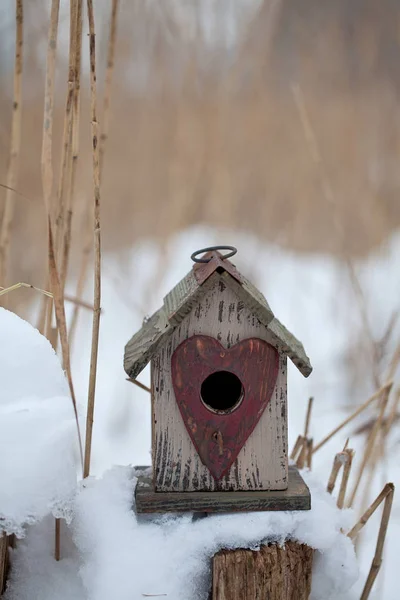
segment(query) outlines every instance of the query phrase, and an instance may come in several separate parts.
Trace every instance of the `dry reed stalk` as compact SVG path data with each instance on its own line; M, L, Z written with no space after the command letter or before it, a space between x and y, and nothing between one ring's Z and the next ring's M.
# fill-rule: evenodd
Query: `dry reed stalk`
M63 126L59 179L56 203L53 209L53 214L55 230L55 247L57 260L57 264L61 275L61 263L62 243L64 238L66 225L66 212L68 208L69 188L71 180L72 160L72 148L73 112L75 89L76 44L77 14L77 0L70 0L70 9L69 58L67 90ZM60 282L63 289L63 282L61 279Z
M327 486L327 492L331 495L336 484L337 478L343 463L344 459L344 453L340 452L335 455L333 464Z
M64 290L66 282L68 269L71 242L73 209L73 205L75 196L76 176L79 152L80 92L81 62L82 30L82 0L75 0L71 3L70 16L71 22L69 80L73 83L73 103L71 113L71 141L69 149L70 155L68 160L69 172L68 191L66 205L66 215L61 254L61 280Z
M44 334L48 339L51 334L51 330L53 326L53 299L46 301L45 323L45 327ZM49 286L51 289L51 275L49 271Z
M55 548L54 552L55 560L59 561L61 557L61 522L60 518L56 518L55 521Z
M387 406L392 384L382 392L382 396L380 402L380 408L379 415L371 431L367 444L365 448L363 457L350 498L348 506L351 507L353 504L362 478L366 467L372 455L377 435L382 426L384 415Z
M382 562L382 558L387 529L390 517L394 494L394 488L393 484L387 484L390 488L387 493L385 500L381 521L375 552L370 569L360 600L367 600L380 569Z
M93 156L93 183L94 205L94 256L95 260L94 275L94 301L91 358L90 369L85 445L84 468L84 477L88 477L90 473L90 465L92 442L92 436L96 386L98 347L99 341L101 291L101 262L100 197L99 141L99 131L97 119L96 65L95 46L95 26L92 0L87 0L87 9L89 25L90 65L91 111L91 121Z
M310 397L308 403L308 404L305 422L304 435L298 435L296 442L294 446L290 455L290 459L296 461L297 466L300 468L304 468L305 463L308 463L309 468L312 463L312 459L310 455L313 451L313 440L308 440L307 438L311 419L311 415L314 397Z
M53 185L52 146L53 115L54 101L54 93L55 71L57 45L59 12L59 0L52 0L49 31L48 35L47 58L45 86L43 134L42 140L41 169L43 193L45 207L48 215L51 209L51 200Z
M59 518L55 518L55 535L54 556L55 560L59 561L61 557L61 522ZM49 340L55 352L57 352L58 335L58 331L57 327L52 327L49 332Z
M299 435L298 435L297 439L290 455L290 459L293 460L295 460L298 453L302 446L303 442L303 436Z
M50 281L52 285L57 281L58 289L53 291L54 296L57 328L60 324L61 310L57 303L62 305L62 310L65 321L64 302L64 289L65 285L64 274L60 265L60 278L57 271L57 263L61 264L62 246L65 233L65 195L68 202L68 188L71 180L72 158L73 102L75 91L76 38L77 22L77 0L70 0L70 37L68 82L66 104L64 118L60 169L57 201L55 205L48 204L49 250L49 259ZM65 325L65 331L59 330L63 360L67 357L69 365L69 348ZM50 338L52 334L52 302L48 302L46 318L46 337ZM52 71L53 82L49 85L49 94L54 99L54 79L55 55L50 52L53 48L49 47L50 61L50 73ZM52 128L49 133L50 138L46 140L46 147L50 149L50 154L46 156L46 162L51 161ZM51 20L49 36L49 44L51 34L56 35L57 23ZM54 219L55 232L55 245L50 250L50 239L53 244L52 227L52 219ZM74 407L76 412L73 390L70 397L73 397ZM76 411L77 427L79 425ZM68 370L64 362L63 367ZM81 453L81 439L79 439ZM67 347L68 353L64 352ZM52 264L53 257L55 262ZM72 377L70 387L72 386Z
M315 398L311 397L309 399L306 417L304 433L304 437L307 437L308 435L311 417L312 408L314 399Z
M382 491L366 511L364 511L362 517L347 535L354 541L355 545L359 539L358 534L378 507L384 500L384 510L381 519L381 523L377 541L376 550L361 598L366 600L368 597L380 568L382 560L383 547L385 539L394 493L394 485L391 483L385 485Z
M309 399L305 423L304 436L299 436L301 440L297 449L296 445L292 452L293 456L293 460L296 460L296 455L298 451L299 453L296 464L299 469L303 469L306 465L311 469L312 459L310 453L312 454L313 443L313 439L308 439L308 435L311 417L311 414L313 402L313 397L310 397Z
M318 444L314 447L313 452L314 453L320 449L324 445L337 433L348 424L353 420L360 414L378 398L379 398L384 391L389 389L390 390L393 384L393 381L387 381L382 387L369 397L369 399L364 403L354 412L339 425L331 432Z
M92 231L91 227L86 225L90 225L91 221L88 214L85 215L84 238L80 267L77 284L75 292L76 298L80 299L83 297L87 276L90 261L92 241ZM79 313L79 308L77 305L73 311L69 330L71 345L75 335Z
M42 294L48 298L53 299L53 294L50 292L29 284L22 282L20 282L6 288L0 287L0 296L4 295L21 288L25 288L32 289ZM69 295L65 295L64 300L70 302L74 304L78 304L79 306L88 310L93 311L93 305Z
M341 484L337 500L337 504L338 508L342 509L344 505L344 501L354 453L354 450L345 448L345 450L336 454L334 460L327 486L327 492L332 494L336 484L337 478L342 467L343 467L343 471Z
M306 464L307 466L311 471L312 467L313 445L313 438L311 438L307 440L307 449Z
M108 139L110 116L111 95L112 87L112 79L114 70L115 50L117 31L117 26L118 0L113 0L112 4L109 40L108 46L107 63L103 103L103 125L100 137L99 158L100 184L103 176L104 157ZM82 257L76 290L75 294L77 298L82 298L87 277L90 259L92 242L92 221L90 217L90 202L87 205L87 212L84 222L84 241L82 251ZM74 339L80 307L76 306L72 315L70 329L70 340Z
M347 535L353 541L362 529L366 524L372 515L377 509L384 500L389 496L393 497L395 488L393 483L387 483L384 487L381 492L368 508L349 532Z
M303 436L302 438L301 447L298 458L297 459L296 464L299 469L303 469L306 463L306 461L308 454L308 439Z
M135 385L143 390L148 392L151 393L151 391L150 387L149 387L135 379L127 378L127 381L129 381Z
M51 333L49 339L50 342L54 350L57 352L58 336L58 331L57 327L52 327L51 329Z
M48 213L49 241L52 240L52 218L54 219L55 233L55 243L53 248L55 264L51 265L50 250L49 244L49 258L50 280L51 284L55 283L54 270L57 276L57 281L60 287L53 291L55 304L61 303L65 320L64 303L64 292L65 282L62 262L63 246L68 245L69 251L69 241L63 241L69 239L66 224L66 212L69 208L72 164L72 158L73 110L73 103L75 92L76 66L78 15L78 0L70 0L70 34L68 79L66 103L64 116L59 183L56 203ZM52 302L48 302L46 321L46 337L50 338L52 327ZM68 348L68 363L69 359L69 348L66 327L64 331L59 331L62 349L63 361L66 354L64 348ZM60 323L60 307L55 306L57 328ZM80 438L80 449L82 454L81 442ZM59 267L59 273L57 269L57 263ZM62 365L66 370L66 364Z
M16 0L16 30L15 53L14 76L13 107L11 129L11 138L9 162L7 172L5 204L2 214L0 232L0 283L7 284L7 272L9 259L11 236L11 231L14 209L14 202L12 189L16 187L18 170L21 141L22 95L23 46L23 0Z
M79 307L84 308L88 310L93 311L94 308L93 305L80 299L74 297L69 295L70 294L64 294L64 300L73 303L74 305L78 305Z
M346 459L344 463L342 479L338 497L337 501L337 505L341 510L344 506L344 504L347 488L348 482L353 460L354 455L354 451L351 449L347 449L343 452L346 454Z
M7 186L7 185L0 183L0 188L13 192L16 195L27 200L31 200L31 198L27 196L15 188Z
M52 140L53 132L54 94L55 72L57 45L59 14L59 0L52 0L48 37L44 102L44 111L41 158L41 173L44 204L47 215L51 215L53 184ZM48 301L44 299L41 307L38 324L39 331L44 335L46 328L46 321L48 322L47 331L50 332L51 324L52 304L52 300ZM48 274L47 288L50 276Z
M57 327L59 333L61 345L63 363L63 367L66 373L73 405L77 429L80 454L83 467L83 455L82 444L76 399L74 389L71 372L70 357L65 313L63 295L57 271L51 221L48 216L49 256L49 265L51 286L53 291L54 302Z
M25 288L32 289L44 295L49 298L51 298L54 296L49 292L40 288L38 288L30 284L20 282L6 288L4 288L0 287L0 296L4 295L21 288Z
M361 512L364 512L370 500L370 493L376 470L379 461L383 458L384 454L382 444L384 441L383 427L379 430L380 437L380 441L379 448L375 449L378 451L373 452L371 459L371 464L368 471L368 476L362 493Z

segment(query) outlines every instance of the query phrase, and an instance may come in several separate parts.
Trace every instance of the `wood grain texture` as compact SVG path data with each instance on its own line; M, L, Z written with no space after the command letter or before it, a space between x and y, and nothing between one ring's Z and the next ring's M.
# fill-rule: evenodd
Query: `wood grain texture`
M274 344L291 359L293 363L306 378L312 373L312 366L301 342L292 334L286 328L275 316L274 319L269 323L268 328L275 341Z
M0 532L0 596L5 591L6 585L9 566L9 537L5 533L1 534Z
M182 321L185 315L189 313L192 307L201 291L201 287L197 281L197 280L192 269L182 280L178 282L175 286L164 298L164 306L167 317L170 322L175 325Z
M165 311L162 307L153 315L131 339L126 345L124 357L124 369L131 379L135 379L151 359L154 354L172 332L173 328L166 317Z
M204 465L208 468L215 479L219 480L229 469L257 424L270 399L276 384L279 365L279 355L274 347L257 338L242 340L227 350L213 337L196 335L189 338L180 344L173 354L171 359L172 379L175 396L183 421L191 439ZM239 394L236 407L227 411L210 410L201 399L201 385L212 374L222 372L235 375L239 383ZM217 396L221 397L224 392L220 389L216 389ZM240 395L240 382L242 390Z
M217 482L201 461L183 422L175 397L171 375L171 357L178 345L193 335L206 335L216 338L226 349L242 340L255 337L271 343L273 337L238 296L223 282L218 274L214 273L210 278L213 286L173 332L153 358L152 375L153 434L152 447L155 489L159 491L266 490L287 488L287 419L286 376L287 360L284 354L279 354L279 368L277 382L270 401L253 432L227 474Z
M295 466L289 466L289 484L287 490L261 491L240 491L228 492L224 491L198 492L155 492L151 477L148 473L139 476L135 494L136 513L192 512L199 513L222 513L260 511L287 511L310 510L311 506L311 500L310 491Z
M240 284L227 273L223 273L222 278L225 284L232 288L233 290L246 305L259 319L267 327L274 317L274 315L265 297L248 279L241 275L242 280Z
M213 557L212 569L213 575L211 600L308 600L311 592L313 550L308 546L291 541L287 541L283 547L276 544L262 545L259 551L254 551L242 549L234 550L222 550Z

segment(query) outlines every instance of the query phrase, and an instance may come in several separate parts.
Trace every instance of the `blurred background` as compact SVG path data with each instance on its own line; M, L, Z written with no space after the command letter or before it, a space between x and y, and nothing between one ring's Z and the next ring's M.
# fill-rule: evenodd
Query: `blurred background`
M104 105L112 6L111 0L95 0L95 8L100 132L107 119L108 131L101 184L102 279L103 285L99 364L94 436L93 470L97 475L113 464L149 463L150 415L148 394L125 380L122 363L124 345L171 288L191 268L190 253L209 244L233 244L238 248L237 267L262 290L278 318L303 342L315 370L308 381L292 369L289 375L290 444L302 430L309 395L315 396L311 435L318 441L383 383L399 343L400 275L400 170L398 166L400 147L400 4L395 0L139 0L116 1L114 62L108 110ZM23 282L47 288L47 228L41 177L41 160L49 1L31 0L24 3L24 39L21 141L7 276L2 286ZM85 256L91 256L91 237L87 233L92 204L92 160L90 122L88 26L84 10L79 148L73 204L71 248L66 293L75 298ZM0 50L0 182L6 185L10 151L15 37L15 2L2 0ZM63 126L68 80L69 2L61 1L56 70L53 143L54 189L59 181ZM92 314L82 307L72 343L72 369L84 429L88 380ZM326 482L335 453L349 436L360 461L366 437L376 416L376 407L316 454L314 468ZM360 495L360 507L373 499L386 481L398 478L399 425L397 412L380 467L373 472L372 482ZM395 500L385 568L374 591L376 598L394 599L393 576L400 522L400 502ZM37 325L42 301L30 290L20 289L7 296L7 307ZM372 523L361 548L363 583L372 557L377 530ZM84 278L83 301L93 303L92 271ZM0 219L8 190L0 188ZM67 302L67 315L70 321L74 304ZM138 377L148 385L148 370Z

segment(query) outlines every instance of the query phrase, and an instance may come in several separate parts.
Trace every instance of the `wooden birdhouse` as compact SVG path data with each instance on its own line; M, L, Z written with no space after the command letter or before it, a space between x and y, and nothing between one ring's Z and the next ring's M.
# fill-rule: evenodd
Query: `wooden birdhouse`
M193 254L194 267L164 298L163 305L126 344L124 366L130 378L135 379L146 365L151 362L152 440L152 480L144 472L136 491L137 511L152 512L194 510L199 512L241 510L294 510L310 508L310 493L295 467L288 467L287 412L287 357L306 378L311 373L312 367L302 345L275 317L266 299L236 268L228 259L237 251L229 247L218 247L233 250L225 257L216 249L205 249Z

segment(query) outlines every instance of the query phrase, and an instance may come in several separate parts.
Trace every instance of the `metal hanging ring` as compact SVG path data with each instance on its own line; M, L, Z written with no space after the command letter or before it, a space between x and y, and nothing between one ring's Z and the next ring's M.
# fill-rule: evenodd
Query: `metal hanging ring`
M230 251L221 258L226 259L233 257L237 253L237 249L232 246L214 246L210 247L204 248L194 252L191 256L192 260L197 263L206 263L210 262L211 258L203 259L205 258L197 258L197 256L208 252L223 250L228 250Z

